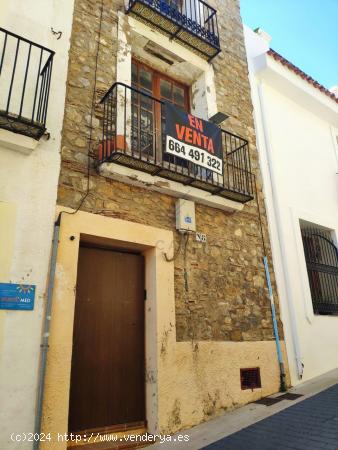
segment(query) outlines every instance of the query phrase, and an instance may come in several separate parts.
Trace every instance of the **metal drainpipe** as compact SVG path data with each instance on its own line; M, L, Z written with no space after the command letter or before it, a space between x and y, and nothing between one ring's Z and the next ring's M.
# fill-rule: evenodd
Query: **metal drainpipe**
M268 164L269 177L272 189L273 201L272 209L278 232L278 241L279 251L282 257L282 266L284 278L284 283L287 294L286 296L289 309L290 324L292 331L292 339L295 356L298 379L302 379L303 373L303 368L298 331L295 317L296 315L292 299L290 284L290 279L287 265L283 262L286 261L285 246L281 224L281 216L279 210L279 202L276 193L276 188L272 162L271 159L271 150L269 141L265 106L263 96L263 83L259 81L258 88L258 94L262 124L264 143Z
M280 391L285 392L286 390L286 384L285 380L286 376L285 373L285 369L281 349L278 329L275 306L271 281L269 269L267 256L264 255L263 260L268 288L271 307L273 326L276 344L277 350L278 361L280 369Z
M52 302L55 274L57 253L61 220L61 213L60 213L54 225L51 258L49 277L47 292L47 302L44 315L44 321L41 345L41 352L39 369L38 380L37 407L36 406L35 425L34 432L40 434L41 427L42 413L43 399L46 369L47 355L49 344L49 335L51 318ZM39 450L39 440L34 441L33 448L35 450Z
M285 392L286 390L286 377L284 364L281 349L278 328L276 316L276 312L271 281L266 248L261 214L257 187L256 178L254 174L254 183L257 207L263 248L263 261L266 279L268 288L270 303L274 333L277 351L277 354L280 372L280 391Z

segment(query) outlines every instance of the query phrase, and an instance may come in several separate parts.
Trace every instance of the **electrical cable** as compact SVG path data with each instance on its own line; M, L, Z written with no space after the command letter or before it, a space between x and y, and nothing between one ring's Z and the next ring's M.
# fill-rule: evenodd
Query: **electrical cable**
M95 107L95 100L97 81L98 59L100 47L101 33L102 29L103 7L104 0L101 0L100 17L98 35L97 49L95 59L94 82L94 86L93 90L91 107L90 118L90 130L88 140L87 165L87 182L86 191L75 211L70 212L68 211L61 211L56 222L56 223L60 223L61 215L63 213L71 215L76 214L80 209L84 202L88 196L90 191L90 165L92 146L93 119L93 115Z
M187 248L190 235L189 236L189 232L186 236L184 248L184 275L185 289L187 293L189 290L188 280L187 261Z
M262 241L264 255L266 255L266 246L264 237L263 226L262 222L261 213L258 197L257 184L256 179L256 175L254 174L253 173L255 190L256 198L256 203L258 212L258 216L260 228L261 237Z
M181 251L182 244L183 238L186 233L184 232L180 232L180 239L178 248L175 254L175 250L174 248L173 255L170 259L168 256L166 252L163 252L164 257L167 262L171 262L173 261L177 258ZM173 242L173 248L174 246L174 240Z
M100 20L98 36L98 41L95 66L94 85L92 100L90 127L87 158L87 185L86 192L75 211L70 212L66 211L61 211L54 225L52 247L51 260L47 290L47 298L44 316L44 320L41 347L38 381L35 421L34 427L35 433L39 435L41 430L42 418L42 411L46 373L47 355L49 344L50 326L52 314L52 305L57 255L62 212L63 213L72 215L77 213L83 204L89 193L90 183L90 157L92 141L93 116L97 79L98 56L100 44L103 12L103 0L101 2ZM33 450L38 450L39 446L39 440L33 442Z

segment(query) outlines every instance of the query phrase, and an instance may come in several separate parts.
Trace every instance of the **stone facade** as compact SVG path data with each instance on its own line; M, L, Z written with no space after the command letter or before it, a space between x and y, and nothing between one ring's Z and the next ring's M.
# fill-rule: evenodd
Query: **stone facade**
M196 243L192 236L177 255L175 263L176 328L178 341L260 341L273 339L271 314L262 261L263 251L256 200L247 203L242 212L228 213L196 203L196 220L199 231L207 234L207 244ZM90 156L90 170L89 193L82 205L81 210L175 231L175 198L149 190L118 182L97 174L95 156L101 131L100 122L102 112L98 101L116 79L117 30L118 11L124 12L123 0L103 0L102 24L98 55L98 36L101 8L101 0L76 0L74 14L67 87L67 96L62 141L62 168L59 182L58 205L77 209L86 191L88 149ZM259 200L263 218L263 227L272 270L268 235L255 140L246 58L238 0L215 0L213 4L217 9L222 52L210 63L214 66L218 109L229 113L230 118L226 123L227 129L249 140L253 170L256 174ZM97 62L97 79L95 97L96 108L91 120L91 110ZM180 237L176 232L175 247L178 250ZM93 125L91 146L89 141L91 125ZM282 328L279 320L280 336L282 337ZM275 287L273 272L272 279Z

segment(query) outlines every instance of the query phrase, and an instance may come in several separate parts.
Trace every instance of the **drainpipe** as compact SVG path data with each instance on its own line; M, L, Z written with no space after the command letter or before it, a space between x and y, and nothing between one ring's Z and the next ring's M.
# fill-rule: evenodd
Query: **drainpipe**
M44 388L46 371L47 354L49 345L49 335L51 318L52 304L52 300L55 276L57 252L59 239L59 235L61 220L61 213L60 213L54 225L51 258L47 291L47 302L44 314L43 334L42 335L40 361L38 379L37 408L36 406L35 425L34 432L40 434L41 428L42 412ZM39 440L34 441L33 450L39 450Z
M274 299L269 268L266 248L264 236L262 220L259 202L256 178L254 174L254 183L258 215L260 227L262 243L263 247L263 261L270 302L274 334L276 345L278 361L280 372L280 392L286 392L286 377L285 370L281 348L280 343L279 334L276 316L276 312Z
M292 333L292 339L294 351L298 378L302 380L303 372L303 367L301 355L300 344L296 321L296 314L292 299L290 276L287 265L284 261L287 261L286 250L287 244L284 239L281 221L281 216L278 199L272 161L272 149L270 143L268 132L267 117L263 94L263 83L259 81L258 88L258 93L262 123L264 142L268 165L268 168L273 200L271 207L274 219L277 227L279 252L282 258L282 267L284 278L284 284L286 288L290 322Z
M285 393L286 389L286 384L285 380L286 376L285 371L281 349L278 329L275 306L272 288L270 275L267 256L264 254L263 260L268 288L271 308L272 317L274 333L276 343L278 360L280 371L280 391Z

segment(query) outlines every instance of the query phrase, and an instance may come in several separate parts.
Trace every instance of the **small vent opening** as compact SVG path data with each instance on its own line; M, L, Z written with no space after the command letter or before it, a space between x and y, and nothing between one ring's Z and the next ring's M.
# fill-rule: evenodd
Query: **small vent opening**
M242 390L248 389L252 389L261 388L261 384L260 369L258 368L246 368L244 369L240 369L240 373L241 387Z

